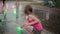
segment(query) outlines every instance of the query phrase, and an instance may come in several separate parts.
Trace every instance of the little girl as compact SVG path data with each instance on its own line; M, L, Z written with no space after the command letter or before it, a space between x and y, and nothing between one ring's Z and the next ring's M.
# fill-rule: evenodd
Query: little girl
M24 12L26 16L27 17L25 23L20 27L23 28L23 26L26 30L32 34L40 34L43 29L43 27L40 20L32 13L33 10L31 6L30 5L26 5ZM33 27L33 31L31 31L29 26L32 26Z

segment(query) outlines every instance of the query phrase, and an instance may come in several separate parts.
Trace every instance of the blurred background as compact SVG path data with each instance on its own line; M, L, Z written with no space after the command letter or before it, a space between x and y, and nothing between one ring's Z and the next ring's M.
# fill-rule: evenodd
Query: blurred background
M28 4L32 6L33 8L33 13L41 20L44 27L44 30L40 33L43 34L60 34L60 14L59 16L60 12L60 3L59 5L60 1L60 0L6 0L5 3L4 8L2 3L4 2L1 0L0 1L0 34L17 34L17 27L19 27L24 23L25 17L23 12L24 10L24 6ZM29 34L24 28L23 33L24 34ZM17 13L15 13L15 12L16 12ZM5 16L5 14L6 14L6 15ZM16 17L15 15L16 14ZM3 17L3 18L2 19L2 17ZM31 27L31 29L32 29L32 28Z

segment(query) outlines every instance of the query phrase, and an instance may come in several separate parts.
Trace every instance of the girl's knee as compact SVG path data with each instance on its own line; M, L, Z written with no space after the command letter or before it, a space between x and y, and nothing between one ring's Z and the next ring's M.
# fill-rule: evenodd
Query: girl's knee
M27 26L23 27L26 29L31 29Z

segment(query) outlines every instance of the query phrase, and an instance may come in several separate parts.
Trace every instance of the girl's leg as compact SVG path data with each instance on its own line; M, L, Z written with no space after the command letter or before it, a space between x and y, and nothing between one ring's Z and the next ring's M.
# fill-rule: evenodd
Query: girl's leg
M25 28L29 33L34 34L30 28L29 26L25 26L27 27Z
M25 28L29 33L34 34L31 30L29 26L25 25L22 25L21 28Z
M33 30L34 34L41 34L41 31L37 31L34 27Z

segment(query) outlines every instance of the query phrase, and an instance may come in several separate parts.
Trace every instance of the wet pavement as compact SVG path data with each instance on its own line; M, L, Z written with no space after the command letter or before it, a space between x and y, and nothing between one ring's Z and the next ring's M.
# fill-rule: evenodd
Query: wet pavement
M9 5L7 14L6 19L6 32L3 34L17 34L17 27L20 27L20 24L21 26L24 22L25 18L24 15L22 18L23 11L19 11L17 21L15 21L13 14L12 6L17 4L14 2L8 2L7 1L8 7ZM43 30L41 34L51 34L53 33L46 31L48 30ZM24 28L23 33L24 34L29 34ZM20 3L22 4L24 3ZM23 5L21 5L21 6L22 6Z

